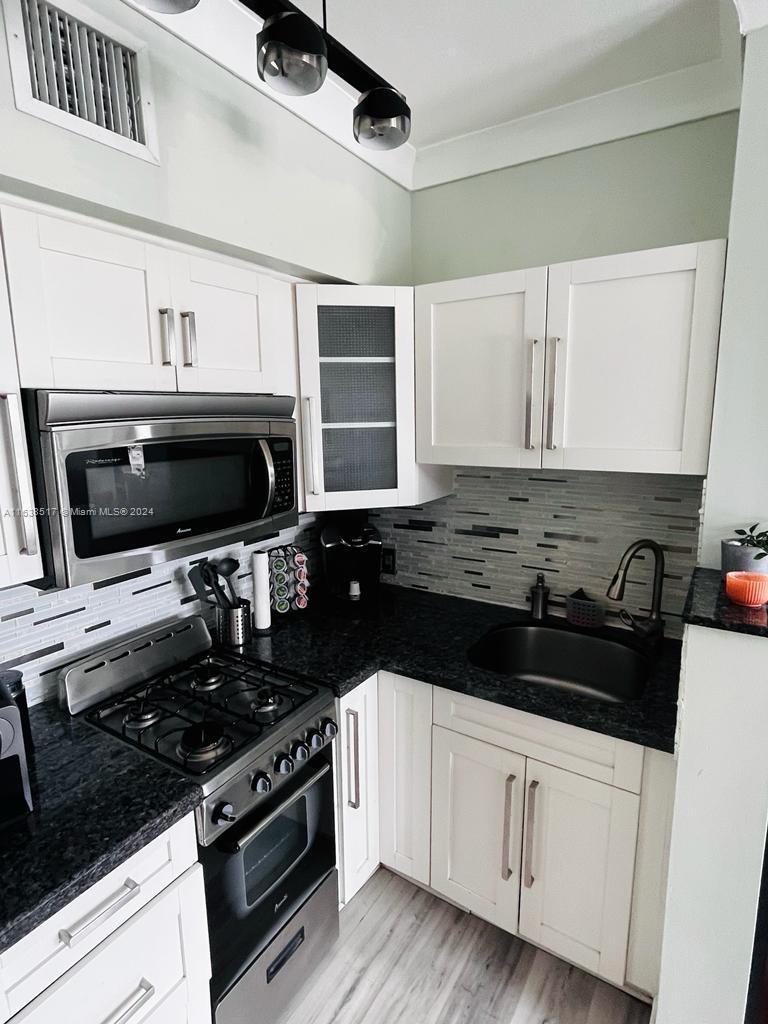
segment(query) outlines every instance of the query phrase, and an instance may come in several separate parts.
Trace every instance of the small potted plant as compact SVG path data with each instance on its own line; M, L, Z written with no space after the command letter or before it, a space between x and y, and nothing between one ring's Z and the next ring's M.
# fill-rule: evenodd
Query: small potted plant
M721 545L722 570L723 578L729 571L745 571L761 573L768 573L768 564L765 560L768 556L768 531L756 532L759 524L755 523L747 529L736 529L734 537L722 540Z

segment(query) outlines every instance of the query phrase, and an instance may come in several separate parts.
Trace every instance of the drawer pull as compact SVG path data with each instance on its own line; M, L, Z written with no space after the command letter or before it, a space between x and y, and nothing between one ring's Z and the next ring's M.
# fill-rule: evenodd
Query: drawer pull
M126 878L119 893L114 900L91 916L86 918L71 930L63 929L59 931L59 941L69 947L73 947L125 905L140 894L140 885L131 878Z
M104 1024L127 1024L134 1016L155 994L155 987L143 977L139 983L136 994L130 998L127 1007L124 1002L117 1010L104 1021Z
M502 865L501 876L503 881L507 881L512 876L513 872L509 864L510 856L510 837L512 806L512 798L514 785L516 781L516 775L510 774L507 778L505 784L502 848Z

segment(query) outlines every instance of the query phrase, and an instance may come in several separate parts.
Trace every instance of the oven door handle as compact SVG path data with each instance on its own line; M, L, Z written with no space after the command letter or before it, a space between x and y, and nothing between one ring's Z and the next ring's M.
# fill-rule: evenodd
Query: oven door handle
M290 806L300 798L331 770L331 766L327 763L318 771L302 786L261 821L236 841L231 849L233 853L243 852L250 842L273 823Z

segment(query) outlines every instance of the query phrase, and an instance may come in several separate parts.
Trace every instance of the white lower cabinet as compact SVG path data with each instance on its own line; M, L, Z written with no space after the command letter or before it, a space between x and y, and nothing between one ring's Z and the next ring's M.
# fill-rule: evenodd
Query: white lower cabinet
M379 815L381 863L481 917L621 987L652 998L657 987L674 782L674 759L669 754L383 671L378 678ZM350 807L358 793L368 809L375 798L371 774L356 787L354 766L367 764L362 744L371 742L371 679L343 699L340 746L345 897L348 901L379 863L370 814Z
M14 1018L14 1024L51 1024L55 1021L77 1021L81 1024L138 1024L143 1021L167 1024L208 1024L210 1020L210 1002L208 988L210 965L202 869L200 865L195 865L113 933Z
M511 933L517 932L519 898L525 757L436 726L433 730L432 868L431 887L464 907Z
M432 758L432 686L387 672L380 672L378 686L380 802L380 856L384 865L425 885L430 883L430 838Z
M617 984L624 985L639 809L639 796L530 759L526 766L523 871L520 905L520 935Z
M349 901L380 865L379 838L378 703L377 688L377 677L373 676L339 700L339 738L338 755L340 783L339 797L342 865L341 877L344 902Z

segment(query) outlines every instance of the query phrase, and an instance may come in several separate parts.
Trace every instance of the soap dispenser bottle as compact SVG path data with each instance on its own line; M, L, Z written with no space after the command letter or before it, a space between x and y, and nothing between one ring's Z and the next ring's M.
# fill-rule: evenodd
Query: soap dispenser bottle
M532 618L537 621L541 621L546 618L548 601L550 590L545 584L545 578L543 573L538 573L536 583L530 588L531 600L531 610Z

